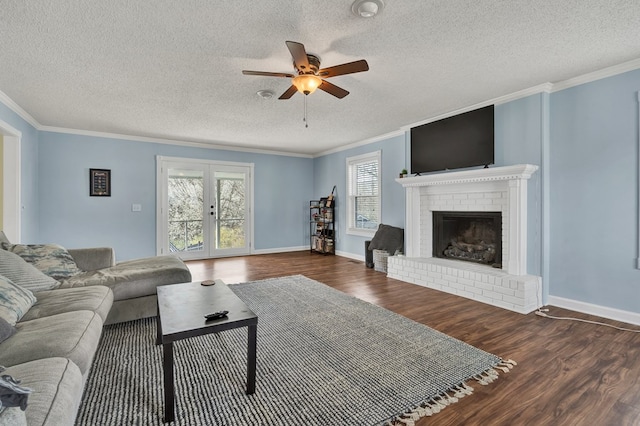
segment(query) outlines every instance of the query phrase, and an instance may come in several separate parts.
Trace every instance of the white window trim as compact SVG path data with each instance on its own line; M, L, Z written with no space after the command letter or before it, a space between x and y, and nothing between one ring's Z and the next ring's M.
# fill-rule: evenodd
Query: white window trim
M355 216L355 197L351 195L350 191L351 185L351 166L354 164L369 161L378 161L378 186L377 209L379 213L379 221L381 222L382 213L381 209L382 189L382 170L381 151L379 150L374 152L346 158L346 190L347 194L346 217L347 219L346 234L365 237L373 237L378 229L367 230L359 228L355 228L354 218Z

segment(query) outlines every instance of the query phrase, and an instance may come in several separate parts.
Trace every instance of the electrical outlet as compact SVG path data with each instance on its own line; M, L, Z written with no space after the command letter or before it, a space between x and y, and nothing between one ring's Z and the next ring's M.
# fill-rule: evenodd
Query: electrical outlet
M141 204L132 204L132 212L139 212L143 209L142 208Z

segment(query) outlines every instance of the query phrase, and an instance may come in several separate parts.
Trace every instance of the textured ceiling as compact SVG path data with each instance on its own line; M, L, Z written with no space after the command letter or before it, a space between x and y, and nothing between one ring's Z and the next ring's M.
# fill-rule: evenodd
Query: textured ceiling
M131 1L127 0L0 0L0 90L44 126L308 154L314 154L397 131L407 125L548 82L557 82L640 58L640 9L637 0L426 0L385 0L385 9L376 17L362 20L351 13L351 0L232 0ZM309 53L319 54L324 67L366 58L370 71L335 77L329 81L351 92L342 100L320 91L307 97L308 129L303 125L304 95L298 94L285 101L276 98L291 85L287 79L241 75L242 69L284 72L294 72L286 40L302 42ZM267 101L255 95L260 89L272 89L276 95Z

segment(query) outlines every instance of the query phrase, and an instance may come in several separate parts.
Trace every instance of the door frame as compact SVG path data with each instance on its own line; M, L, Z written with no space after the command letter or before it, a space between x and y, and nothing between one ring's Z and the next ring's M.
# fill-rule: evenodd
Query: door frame
M168 233L167 224L163 210L164 206L168 205L167 192L164 183L164 174L162 167L165 162L169 162L205 165L208 167L213 166L220 166L224 167L228 166L249 168L249 175L246 184L248 206L248 216L247 220L248 230L247 234L249 255L254 254L254 172L255 164L238 162L177 157L156 156L156 251L157 255L170 255L173 253L165 253L165 249L168 245L167 237ZM232 253L227 255L223 254L215 257L226 257L239 256Z

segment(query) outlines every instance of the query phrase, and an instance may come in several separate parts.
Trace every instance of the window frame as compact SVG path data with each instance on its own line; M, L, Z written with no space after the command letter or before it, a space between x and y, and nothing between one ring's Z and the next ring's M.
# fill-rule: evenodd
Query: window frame
M346 234L367 237L373 237L378 229L370 229L356 228L355 219L356 210L355 203L356 196L351 191L355 187L354 174L353 170L356 165L364 163L377 162L378 168L377 184L378 188L378 192L376 198L376 207L379 215L377 223L381 223L382 212L381 208L382 190L382 167L381 150L346 158L346 190L347 194L346 213Z

